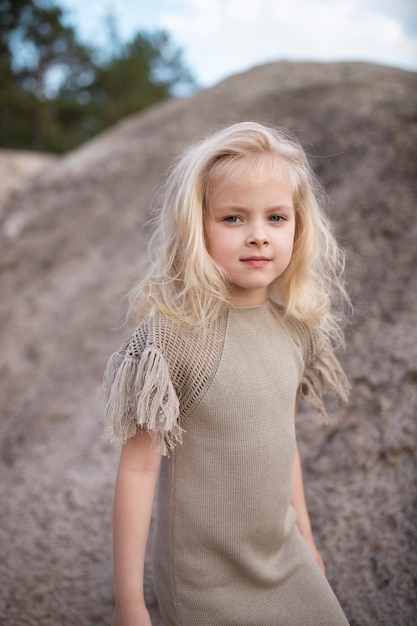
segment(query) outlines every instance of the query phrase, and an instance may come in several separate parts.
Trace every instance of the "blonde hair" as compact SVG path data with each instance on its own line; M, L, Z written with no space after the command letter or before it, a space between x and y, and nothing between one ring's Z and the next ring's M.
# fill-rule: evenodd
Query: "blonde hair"
M181 323L199 327L217 315L228 302L228 281L224 273L208 253L205 240L204 219L213 185L233 168L242 166L265 167L288 172L292 186L296 221L293 253L289 266L281 276L269 286L268 296L283 305L287 314L318 328L331 339L335 347L343 345L343 305L349 301L343 281L344 256L335 239L330 222L324 211L324 193L310 166L301 145L286 131L252 122L242 122L222 129L187 150L170 171L166 181L156 229L150 248L154 254L154 260L144 278L130 294L130 312L139 318L150 312L157 310Z

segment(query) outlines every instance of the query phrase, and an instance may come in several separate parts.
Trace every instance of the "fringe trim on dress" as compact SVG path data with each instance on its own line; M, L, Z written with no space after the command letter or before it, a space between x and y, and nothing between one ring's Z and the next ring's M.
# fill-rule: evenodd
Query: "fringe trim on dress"
M177 443L182 443L183 430L179 424L179 402L171 380L168 365L160 351L152 346L146 348L139 359L133 358L117 352L110 357L104 376L105 404L105 436L110 440L119 439L124 443L135 434L137 427L143 428L155 436L156 446L162 455L167 456Z

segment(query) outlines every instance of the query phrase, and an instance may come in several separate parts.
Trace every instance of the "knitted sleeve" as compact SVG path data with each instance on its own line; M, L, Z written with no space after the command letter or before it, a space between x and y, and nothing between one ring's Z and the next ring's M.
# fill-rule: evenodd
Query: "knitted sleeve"
M160 348L154 343L150 320L145 319L136 330L130 339L115 353L110 357L104 376L105 406L105 436L110 439L119 439L124 443L135 434L137 428L141 427L153 435L158 449L163 455L168 455L175 445L182 440L182 429L179 423L179 402L172 382L168 364Z
M307 325L292 318L289 322L290 334L302 350L304 361L304 370L300 386L300 394L302 398L312 403L323 416L327 417L327 412L323 400L323 392L329 392L346 401L350 391L350 386L346 376L335 354L332 346L328 338L323 336L317 329L307 327Z

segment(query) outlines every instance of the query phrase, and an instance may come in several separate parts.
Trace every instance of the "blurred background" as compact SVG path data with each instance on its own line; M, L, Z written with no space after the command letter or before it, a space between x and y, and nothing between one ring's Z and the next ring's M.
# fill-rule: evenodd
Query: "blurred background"
M120 119L172 96L185 96L202 87L207 87L230 75L267 62L282 60L311 61L363 60L412 70L417 68L417 12L414 0L294 0L290 3L281 0L163 0L159 2L128 0L0 0L0 147L61 153L74 148Z

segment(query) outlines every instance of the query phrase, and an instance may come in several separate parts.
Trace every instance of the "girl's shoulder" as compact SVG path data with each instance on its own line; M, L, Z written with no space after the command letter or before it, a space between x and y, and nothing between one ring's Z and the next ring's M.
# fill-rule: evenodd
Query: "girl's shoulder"
M300 393L303 398L313 403L322 415L327 415L323 400L324 393L329 392L342 399L347 400L350 389L349 383L334 350L331 342L327 335L317 326L310 326L306 322L286 313L284 306L274 305L275 313L286 328L292 340L301 353L304 363L304 371L300 386Z
M179 401L173 378L173 365L167 357L169 350L164 343L174 326L166 317L156 313L144 318L131 335L109 359L104 376L104 386L105 404L104 408L105 428L105 436L111 440L118 439L124 442L135 434L138 427L143 428L154 435L157 448L165 455L182 439L182 429L179 424Z
M318 327L310 326L305 322L286 312L285 307L277 303L271 302L272 309L275 315L280 322L286 329L289 335L301 353L304 361L307 364L314 360L315 356L322 350L326 343L326 338Z
M115 353L119 360L138 362L142 360L144 353L151 351L160 353L167 362L173 377L181 376L180 370L193 368L199 370L203 370L217 361L223 344L226 325L226 315L221 315L216 319L202 327L193 328L179 322L159 311L155 311L143 318L130 336Z
M166 455L182 438L182 431L178 420L186 417L212 378L220 359L224 337L225 317L221 316L205 329L190 329L158 311L147 316L142 320L128 340L123 343L119 350L110 357L104 376L106 436L111 439L117 438L125 441L136 432L136 426L141 426L156 434L158 448Z
M181 343L184 333L179 324L159 311L155 311L144 317L130 335L119 348L118 353L127 359L140 360L145 349L153 348L159 350L164 353L169 352L172 348L172 343Z

